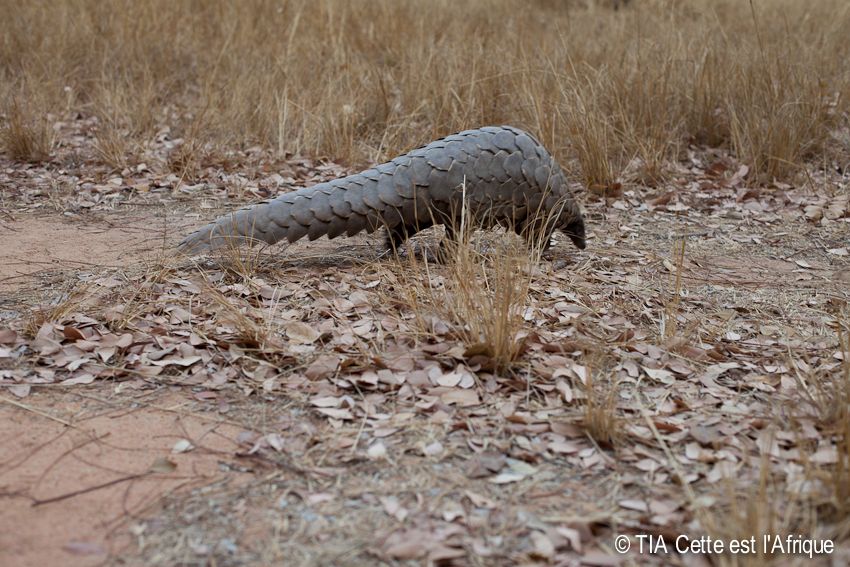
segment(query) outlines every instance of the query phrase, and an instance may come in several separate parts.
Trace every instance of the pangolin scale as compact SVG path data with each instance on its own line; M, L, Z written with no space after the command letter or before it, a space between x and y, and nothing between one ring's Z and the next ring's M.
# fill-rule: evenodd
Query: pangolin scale
M222 246L229 242L263 242L273 244L284 239L293 242L305 236L312 240L324 235L334 238L343 234L351 236L365 230L370 233L381 227L388 229L387 245L396 248L408 237L435 224L445 224L450 238L452 227L459 226L459 216L465 197L468 214L481 226L507 225L530 241L542 237L546 248L553 230L561 230L578 248L585 249L585 229L582 215L568 188L566 179L558 163L533 136L519 129L507 126L491 127L462 132L440 139L362 172L281 195L221 217L185 238L178 247L185 253L198 253Z

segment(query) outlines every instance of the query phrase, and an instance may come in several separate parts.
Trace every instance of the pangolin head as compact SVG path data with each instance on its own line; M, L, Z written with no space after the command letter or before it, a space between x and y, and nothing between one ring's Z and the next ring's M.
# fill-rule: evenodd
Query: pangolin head
M586 236L584 220L580 210L573 199L569 196L561 199L559 204L556 206L553 227L569 237L576 247L580 249L586 249Z
M570 238L574 245L580 249L586 249L586 239L584 222L582 216L578 215L570 220L560 227L561 232Z

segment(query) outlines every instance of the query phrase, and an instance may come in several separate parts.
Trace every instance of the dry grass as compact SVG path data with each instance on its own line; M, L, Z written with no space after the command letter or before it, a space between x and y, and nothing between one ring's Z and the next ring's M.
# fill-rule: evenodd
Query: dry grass
M242 283L248 283L260 269L264 260L262 253L263 249L261 246L254 246L240 245L235 234L232 240L228 240L225 245L218 248L214 251L215 266Z
M619 393L618 385L609 377L601 378L593 374L598 370L592 366L588 368L584 389L585 398L583 408L582 425L589 436L602 446L607 448L616 446L623 437L624 433L623 427L624 421L618 412L617 405Z
M50 156L54 138L52 128L47 116L40 112L32 111L31 104L23 103L14 97L6 106L6 120L0 129L0 140L3 146L13 159L24 161L35 162L47 160Z
M770 464L774 435L768 435L763 444L763 452L757 481L741 486L731 479L727 480L728 494L717 497L723 512L709 509L700 510L700 521L709 534L725 541L755 536L758 542L757 553L742 555L725 555L719 558L720 565L768 565L777 563L777 557L761 546L761 538L766 534L784 538L790 534L815 539L844 540L850 533L850 446L850 366L848 354L850 350L846 324L836 323L843 360L837 374L796 373L802 389L809 396L805 403L789 406L786 419L779 418L773 428L773 433L781 429L790 429L796 432L804 469L780 473ZM814 457L819 445L804 438L800 425L814 418L827 436L835 436L837 452L835 462L830 464L816 463Z
M826 469L820 468L814 471L813 478L823 483L826 494L821 503L822 514L835 526L835 533L831 534L835 539L842 539L850 535L850 313L845 312L842 320L837 321L835 326L839 341L839 352L843 359L834 376L819 376L815 377L818 415L825 430L837 440L836 462Z
M466 346L466 357L477 357L487 369L501 372L507 370L519 357L523 348L522 333L524 327L523 312L528 303L529 287L534 264L533 257L540 252L529 251L524 242L511 234L501 234L489 243L497 249L488 253L479 250L480 243L474 237L474 229L467 226L457 232L458 239L444 241L445 266L436 266L425 257L420 259L412 252L398 261L394 276L399 283L397 301L401 301L414 315L424 335L440 334L440 326L448 325L448 331Z
M733 567L753 567L777 564L783 556L765 550L763 538L767 535L784 539L790 534L814 534L815 525L812 507L786 484L771 477L769 458L762 458L758 479L747 487L737 487L734 481L730 479L725 482L727 492L719 497L712 506L701 511L701 522L710 536L724 542L735 540L751 540L756 544L749 553L726 553L712 557L714 564Z
M274 302L267 312L248 306L242 302L238 305L233 301L216 289L208 286L204 291L220 311L219 319L233 327L236 331L232 342L242 347L259 351L270 349L281 349L281 344L276 335L278 330L275 326L274 315L277 309L278 302Z
M848 313L843 328L839 328L839 334L843 364L842 364L838 399L840 408L837 431L836 432L840 439L838 461L832 481L836 498L836 509L845 520L850 519L850 313Z
M664 312L661 322L661 335L666 339L670 339L676 335L678 330L677 319L683 283L682 276L685 258L686 244L686 239L681 239L676 241L672 251L672 261L668 266L673 273L672 277L670 294L669 298L665 301Z
M36 337L44 324L49 323L60 323L72 314L83 310L85 305L92 297L91 285L86 284L78 284L62 294L48 305L37 305L30 311L23 328L27 336Z
M578 156L587 182L609 186L627 163L638 160L638 181L653 183L664 178L664 163L688 142L730 146L752 169L759 182L795 174L803 159L822 148L830 130L846 121L850 76L844 64L850 53L845 31L850 25L850 8L841 0L757 2L699 0L687 3L658 0L628 3L613 11L604 3L515 2L431 3L427 10L417 3L391 1L257 2L173 3L157 1L70 1L48 6L42 2L16 4L3 0L0 5L9 16L0 25L5 40L0 47L0 92L6 110L5 147L15 155L35 156L49 146L38 128L28 133L18 125L43 123L46 109L62 117L71 111L103 117L101 159L118 167L126 153L114 143L119 132L132 152L155 134L157 124L168 123L172 137L192 137L192 149L208 144L259 144L285 152L324 154L358 163L380 159L440 134L477 125L508 122L532 129L559 157ZM25 85L37 85L46 106L10 112L12 101L25 98ZM192 166L183 155L177 167Z
M441 243L438 255L443 266L438 266L429 260L427 252L422 258L417 257L408 242L408 254L403 258L398 257L393 276L399 283L396 301L400 301L414 314L424 335L438 332L437 328L448 323L451 333L466 344L466 357L477 357L487 369L504 372L517 360L523 350L524 312L529 303L529 291L535 268L541 257L544 242L532 236L530 243L517 237L510 228L485 244L475 238L477 224L464 205L458 219Z

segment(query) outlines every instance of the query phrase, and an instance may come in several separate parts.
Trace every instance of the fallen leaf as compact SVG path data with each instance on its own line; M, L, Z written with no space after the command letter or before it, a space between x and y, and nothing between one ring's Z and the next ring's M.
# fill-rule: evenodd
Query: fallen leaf
M342 402L342 398L333 396L320 396L312 399L310 403L315 407L324 408L332 408L339 407Z
M18 334L14 330L6 328L0 328L0 344L14 344L18 338Z
M29 395L31 388L30 384L15 384L8 387L8 391L18 398L23 398Z
M66 325L63 329L63 333L64 337L70 340L83 340L87 337L78 329L74 327Z
M466 407L478 405L480 402L477 392L470 389L455 389L444 393L439 397L443 402L449 405L455 404L462 407Z
M305 500L309 505L314 505L335 500L335 495L331 493L327 492L321 492L319 493L314 493L307 496Z
M489 482L496 484L504 484L517 482L527 477L526 475L515 471L508 471L499 474L489 479Z
M667 385L671 385L675 383L675 378L672 372L664 369L657 369L649 368L644 366L643 369L646 374L652 379Z
M292 321L285 324L284 328L288 337L293 343L300 344L310 344L315 342L322 335L312 327L300 321Z
M348 420L352 420L353 416L349 409L327 408L318 408L317 411L327 416L335 419Z
M429 534L421 530L411 530L403 532L395 532L388 538L384 550L388 556L398 559L415 559L424 556L434 544L433 537Z
M284 440L279 434L275 433L270 433L265 436L266 440L272 448L278 452L282 452L284 448Z
M444 450L443 445L438 441L434 441L436 442L431 443L424 447L423 452L425 456L436 456L442 454Z
M335 355L322 355L305 370L304 375L311 380L317 380L329 377L336 372L340 364L340 358Z
M486 497L472 491L468 490L464 493L470 500L474 506L481 508L494 508L498 505L494 501Z
M390 516L395 518L400 521L404 521L408 514L408 510L401 505L395 496L386 496L379 499L383 506L386 513Z
M367 451L367 455L373 460L382 459L386 458L387 454L387 450L385 445L381 441L377 441L368 447Z
M187 452L195 448L190 441L186 439L180 439L173 446L171 451L173 454L177 454Z
M156 473L171 473L177 469L177 464L165 457L158 457L153 463L149 469L149 472Z
M534 546L534 555L547 559L551 559L555 553L555 547L551 540L542 532L534 530L530 534L530 538Z
M437 384L441 386L450 387L454 387L461 383L460 382L462 378L462 374L458 372L452 372L443 374L437 378Z
M197 356L184 357L166 358L158 360L150 360L151 365L162 367L172 365L187 367L192 365L202 360L202 356Z
M62 386L68 386L82 384L89 384L93 383L96 377L89 373L85 373L69 378L61 382Z
M504 466L507 460L504 454L493 452L485 452L474 456L469 460L466 469L466 475L470 478L481 478L489 476L501 470Z

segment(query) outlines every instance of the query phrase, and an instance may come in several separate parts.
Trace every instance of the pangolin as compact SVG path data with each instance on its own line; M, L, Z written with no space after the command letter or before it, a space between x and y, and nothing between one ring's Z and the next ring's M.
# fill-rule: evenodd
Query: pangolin
M343 234L351 236L365 230L370 233L381 227L387 228L387 246L396 249L410 236L435 224L445 224L448 238L453 236L452 228L458 226L463 203L472 220L484 227L498 225L509 226L528 240L542 242L548 248L552 231L559 229L580 249L586 248L583 216L568 188L566 179L558 163L532 135L511 126L490 126L460 132L433 142L357 174L299 189L225 215L186 237L178 246L185 253L197 253L216 248L230 242L263 242L273 244L284 239L293 242L305 236L311 241L324 235L334 238Z

